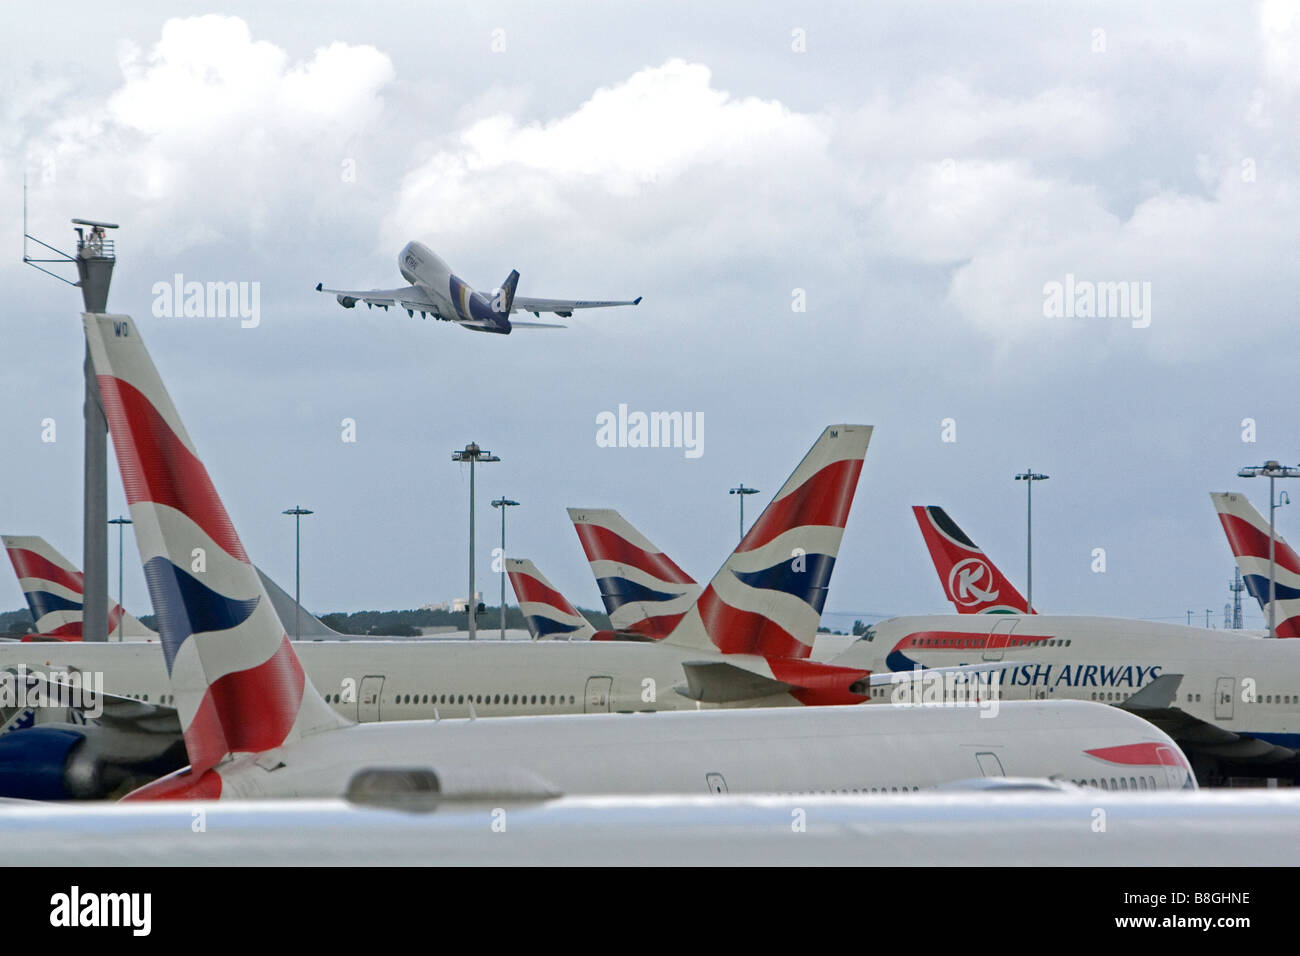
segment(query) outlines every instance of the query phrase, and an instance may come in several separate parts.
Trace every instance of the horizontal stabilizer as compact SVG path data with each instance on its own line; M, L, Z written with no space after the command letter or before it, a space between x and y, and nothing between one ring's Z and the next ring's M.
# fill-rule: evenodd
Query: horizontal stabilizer
M766 677L724 661L693 661L682 664L687 678L686 689L678 688L679 693L692 700L711 703L725 703L756 699L792 691L793 686L770 677Z

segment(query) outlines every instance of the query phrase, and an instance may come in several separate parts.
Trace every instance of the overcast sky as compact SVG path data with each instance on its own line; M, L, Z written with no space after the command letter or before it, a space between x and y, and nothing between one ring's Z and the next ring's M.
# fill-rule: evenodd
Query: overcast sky
M1023 590L1026 466L1052 476L1035 491L1035 605L1046 611L1221 620L1233 566L1207 492L1240 489L1265 510L1266 485L1234 476L1247 463L1300 461L1295 334L1300 208L1300 14L1295 3L593 3L355 4L166 4L28 6L8 13L0 106L0 224L6 236L0 531L42 535L78 562L81 549L81 296L20 263L21 182L27 172L31 232L67 249L73 215L121 222L110 309L134 315L251 557L292 588L294 504L317 511L303 522L303 603L317 611L410 607L464 593L469 473L449 455L472 439L504 459L479 469L479 587L495 600L489 550L500 534L490 497L510 495L509 553L530 558L580 606L600 603L564 506L615 506L697 578L707 581L736 540L736 482L759 488L746 515L753 518L827 423L876 425L826 608L835 626L861 615L948 610L908 506L941 503ZM641 307L578 314L564 331L487 336L393 312L346 311L312 287L396 287L396 252L411 238L431 246L468 282L490 290L515 268L525 296L645 298ZM597 447L596 415L619 407L703 413L704 451ZM259 283L261 319L154 317L154 283L185 280ZM1048 316L1046 287L1068 279L1149 289L1144 316ZM138 561L127 561L126 607L150 611ZM22 606L16 581L0 575L0 609ZM1282 508L1278 526L1300 539L1300 514ZM126 509L115 467L109 509ZM1093 572L1093 548L1106 549L1106 573ZM356 443L342 441L343 419L356 420ZM57 422L57 441L41 441L45 418Z

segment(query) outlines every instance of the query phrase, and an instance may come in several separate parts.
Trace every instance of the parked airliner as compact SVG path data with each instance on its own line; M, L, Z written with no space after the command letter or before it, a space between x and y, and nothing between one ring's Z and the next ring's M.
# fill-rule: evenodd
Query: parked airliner
M867 699L868 673L809 661L829 580L871 433L869 426L841 425L826 429L691 610L667 638L655 644L614 641L509 642L315 641L297 643L297 656L335 714L361 722L464 716L484 716L852 703ZM112 733L71 716L30 728L21 708L0 714L18 733L0 734L0 796L86 796L120 783L132 766L119 755L134 752L119 739L124 732L139 751L138 759L150 774L174 747L179 722L169 678L173 654L159 655L157 645L127 644L0 645L0 669L102 674L106 693L125 700L113 706ZM201 627L202 619L188 620L170 588L150 587L159 621L182 614L180 627ZM170 517L183 497L200 493L202 481L172 487ZM201 579L182 570L181 589L204 588L212 572ZM243 606L215 602L215 613L240 616ZM135 324L119 317L125 335L135 334ZM127 482L133 496L147 491Z
M1171 734L1189 754L1203 781L1234 775L1294 777L1300 764L1300 642L1243 639L1238 633L1120 618L1049 615L935 615L901 617L880 621L833 662L838 665L881 671L908 672L923 668L1016 661L1000 670L1002 699L1072 699L1103 702L1136 712ZM873 688L874 700L888 700L888 688Z
M84 315L83 321L159 624L160 638L191 765L134 792L135 799L340 795L363 783L366 793L440 790L443 780L535 780L564 792L840 791L879 785L884 767L907 787L929 786L960 776L957 763L1018 776L1077 776L1086 767L1145 777L1153 787L1192 785L1184 757L1164 734L1119 712L1084 704L1021 705L985 721L980 708L830 707L813 710L785 708L650 715L353 724L327 705L304 670L129 316ZM862 461L870 429L834 425L822 437L724 566L729 578L717 575L668 639L684 631L684 645L755 656L765 646L799 643L797 634L745 629L747 588L772 599L773 588L794 596L811 587L819 609ZM815 548L797 554L811 561L772 574L771 558L782 564L808 528ZM538 642L523 646L633 648L657 652L661 644ZM807 507L793 533L786 535L791 494ZM195 547L208 559L200 578L191 569ZM779 610L797 625L807 618L797 607Z
M347 290L327 289L319 282L315 290L335 295L340 305L351 310L359 302L385 309L392 307L404 308L411 317L417 311L443 321L453 322L473 331L508 334L515 328L563 328L557 324L513 321L508 316L517 311L532 312L538 318L543 311L569 318L575 310L607 307L640 305L641 297L630 300L574 300L534 298L515 295L520 273L512 271L499 289L491 293L478 292L454 273L444 261L423 244L413 241L407 243L398 256L399 271L409 286L385 290Z

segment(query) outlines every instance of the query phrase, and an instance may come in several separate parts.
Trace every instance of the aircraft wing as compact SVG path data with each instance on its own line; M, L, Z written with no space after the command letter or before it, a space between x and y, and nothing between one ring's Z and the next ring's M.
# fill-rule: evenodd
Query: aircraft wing
M77 711L82 721L91 721L149 735L162 734L179 736L181 732L179 718L175 707L128 697L93 689L88 681L83 685L56 678L41 671L25 669L22 673L6 671L0 678L10 685L7 689L11 695L17 692L15 684L26 683L26 700L31 700L33 694L39 693L47 705L66 706L69 711ZM20 718L23 708L19 707L16 716Z
M1176 706L1176 697L1182 678L1181 674L1165 674L1118 706L1146 719L1173 738L1188 755L1195 752L1245 764L1274 764L1294 761L1298 755L1294 749L1258 738L1236 733L1189 714Z
M538 316L542 312L549 312L564 317L570 316L574 310L597 308L638 305L641 301L640 295L635 300L615 301L577 300L545 299L514 296L511 312L520 311L531 312ZM511 323L517 325L523 323Z
M436 313L436 306L420 288L410 285L390 290L340 290L323 288L323 284L318 283L316 291L335 295L341 305L347 308L353 308L357 302L363 302L370 306L378 306L382 308L395 307L416 311Z

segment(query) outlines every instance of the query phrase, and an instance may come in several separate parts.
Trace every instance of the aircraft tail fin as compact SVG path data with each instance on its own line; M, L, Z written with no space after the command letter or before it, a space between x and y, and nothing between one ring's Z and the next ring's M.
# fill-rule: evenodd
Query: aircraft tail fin
M913 506L913 511L946 597L960 613L1030 613L1026 600L984 553L939 506Z
M696 601L665 640L669 643L727 654L747 654L770 658L808 658L813 646L830 579L872 431L871 425L834 425L826 428Z
M43 538L38 536L0 536L14 569L34 620L36 633L50 638L69 641L81 641L84 607L84 578L82 572ZM109 640L155 640L159 636L109 598Z
M165 387L132 319L128 316L85 313L82 319L136 534L137 543L159 625L160 639L190 762L189 769L135 792L136 798L214 795L220 791L220 776L211 770L229 755L266 752L296 738L346 724L313 688Z
M1258 602L1264 614L1268 617L1269 577L1269 523L1243 494L1223 492L1210 495L1248 591ZM1275 624L1277 636L1288 638L1300 637L1300 558L1279 534L1274 534L1274 574Z
M590 565L613 629L620 632L632 632L653 640L661 639L677 625L701 593L701 587L670 558L654 545L614 509L569 508L568 512Z
M569 640L590 640L597 631L566 598L553 587L530 560L506 558L506 570L528 628L534 640L564 639Z
M507 319L512 310L520 273L516 270L512 270L499 289L493 303L493 309Z

